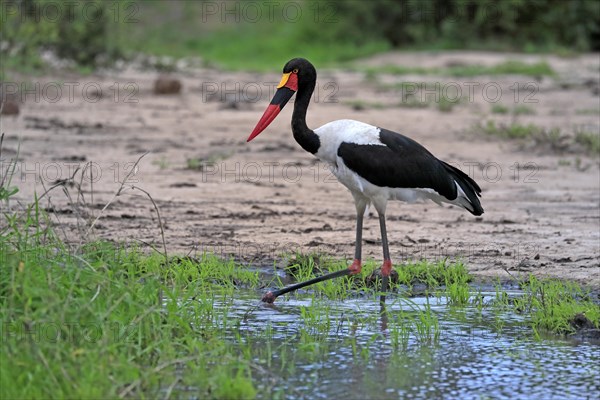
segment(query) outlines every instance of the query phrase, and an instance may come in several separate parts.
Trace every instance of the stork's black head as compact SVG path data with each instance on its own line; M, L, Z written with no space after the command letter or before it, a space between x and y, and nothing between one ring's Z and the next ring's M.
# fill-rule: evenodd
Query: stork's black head
M303 58L294 58L286 63L283 69L283 75L276 92L268 107L247 140L250 141L265 129L275 118L287 103L296 91L303 93L307 90L313 91L316 81L316 71L313 65L307 60Z
M292 73L297 75L298 83L298 90L302 89L306 85L310 85L314 86L316 79L317 75L315 67L307 60L303 58L294 58L286 63L283 69L284 74Z

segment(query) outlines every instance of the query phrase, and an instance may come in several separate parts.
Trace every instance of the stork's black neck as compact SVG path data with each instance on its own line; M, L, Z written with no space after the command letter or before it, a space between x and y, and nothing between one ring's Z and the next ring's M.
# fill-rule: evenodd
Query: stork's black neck
M306 116L307 110L316 82L316 77L311 76L308 81L299 83L294 105L294 109L292 117L292 131L295 139L300 146L305 150L313 154L317 152L320 146L320 141L318 136L306 125Z

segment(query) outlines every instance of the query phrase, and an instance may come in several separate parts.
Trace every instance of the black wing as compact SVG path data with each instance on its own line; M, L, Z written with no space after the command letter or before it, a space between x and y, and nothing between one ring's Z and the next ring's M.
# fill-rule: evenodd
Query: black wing
M420 144L406 136L384 129L380 129L380 140L383 145L362 145L342 142L338 150L338 154L350 169L374 185L385 187L400 188L430 188L451 201L456 199L458 195L455 181L459 184L473 206L474 211L468 210L477 215L483 213L478 197L481 191L477 183L461 171L444 162L439 160Z

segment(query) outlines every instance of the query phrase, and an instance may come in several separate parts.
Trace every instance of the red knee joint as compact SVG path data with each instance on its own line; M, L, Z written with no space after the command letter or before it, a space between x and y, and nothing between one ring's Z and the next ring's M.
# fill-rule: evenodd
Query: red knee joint
M392 269L392 264L391 260L384 260L383 264L381 268L381 272L382 276L387 277L389 277L391 273Z
M355 259L351 265L347 268L350 270L351 275L359 274L361 271L361 260L357 259Z

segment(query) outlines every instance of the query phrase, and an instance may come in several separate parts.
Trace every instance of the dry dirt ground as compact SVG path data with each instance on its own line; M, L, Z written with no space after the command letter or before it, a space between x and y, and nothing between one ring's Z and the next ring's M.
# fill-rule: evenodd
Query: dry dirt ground
M34 192L41 194L59 180L69 178L79 166L75 179L82 184L79 196L74 186L66 186L71 199L60 186L41 199L57 225L56 232L74 242L90 237L162 246L159 226L151 200L132 184L147 191L158 204L163 221L166 244L170 254L197 254L208 251L268 266L289 252L318 252L349 259L353 256L355 213L351 196L312 155L301 150L290 133L291 103L253 143L245 140L267 106L285 60L267 74L216 71L207 69L184 69L170 74L182 81L182 92L174 95L154 95L153 83L158 73L131 68L86 77L63 75L32 78L18 117L2 116L2 131L6 134L2 156L3 168L21 145L14 183L21 189L11 207L31 202ZM448 52L444 53L391 53L356 62L362 67L394 65L436 67L470 64L492 65L508 60L531 62L547 61L558 73L558 78L514 76L480 76L467 78L427 75L382 75L370 80L364 72L320 70L316 93L308 113L308 125L315 128L334 119L355 119L400 132L416 139L438 157L459 167L481 184L485 214L477 218L456 207L392 202L388 207L388 227L392 258L396 264L412 259L464 258L470 271L478 276L508 278L507 269L512 275L529 274L566 278L600 287L600 180L598 156L550 139L537 143L488 137L472 128L489 120L558 128L567 136L578 130L600 132L598 87L600 58L596 53L572 58L482 53ZM449 97L456 97L457 86L462 92L461 102L449 112L439 111L435 103L426 108L399 107L404 92L399 82L439 84ZM373 210L365 221L364 258L381 260L379 224ZM533 109L534 115L492 114L493 104ZM127 180L123 192L101 213L142 153L149 152L138 164L137 172ZM100 215L92 230L89 223ZM57 82L63 85L57 98Z

